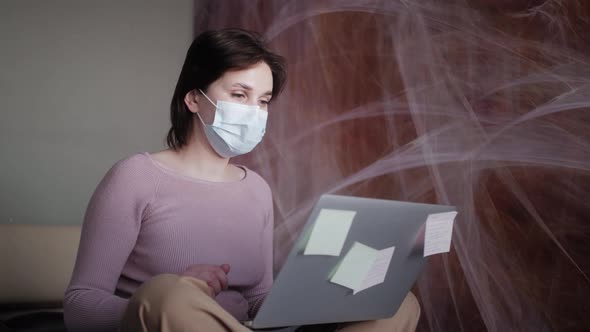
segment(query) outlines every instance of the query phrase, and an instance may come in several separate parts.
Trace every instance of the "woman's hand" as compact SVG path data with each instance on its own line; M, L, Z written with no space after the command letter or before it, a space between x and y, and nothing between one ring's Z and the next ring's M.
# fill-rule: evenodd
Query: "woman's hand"
M197 265L192 265L185 269L185 271L180 275L185 276L193 277L202 280L206 282L210 289L210 296L214 297L222 291L228 289L228 280L227 275L230 270L229 264L217 265L195 264Z

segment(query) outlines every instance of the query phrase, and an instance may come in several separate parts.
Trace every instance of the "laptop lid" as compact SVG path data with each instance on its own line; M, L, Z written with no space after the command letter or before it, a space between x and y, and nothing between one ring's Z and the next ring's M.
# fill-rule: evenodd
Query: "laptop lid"
M455 211L456 207L334 195L323 195L317 202L295 244L275 280L272 288L253 321L247 325L253 328L264 328L380 319L393 316L415 281L425 262L423 255L424 224L429 214ZM379 250L395 246L384 282L354 294L352 290L330 281L339 263L356 241ZM304 255L304 251L316 220L322 209L356 211L339 256L311 255Z

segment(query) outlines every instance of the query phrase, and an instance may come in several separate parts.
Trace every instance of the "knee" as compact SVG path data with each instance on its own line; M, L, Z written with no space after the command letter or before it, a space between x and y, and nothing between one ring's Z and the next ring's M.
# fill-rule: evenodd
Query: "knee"
M131 306L135 305L148 304L151 308L156 303L160 304L166 301L170 294L174 289L178 282L178 276L171 274L160 274L145 282L139 287L136 290L130 299L129 304Z
M420 315L420 305L415 295L409 292L401 304L397 311L392 317L384 319L367 321L350 324L346 324L344 328L341 331L351 332L355 331L385 331L408 332L413 332L416 330Z
M418 300L415 295L411 292L409 292L404 300L402 304L402 306L404 306L408 309L406 309L410 316L415 317L416 322L418 321L421 313L421 308Z
M203 290L198 280L187 280L187 278L172 274L161 274L147 281L138 288L131 298L129 305L147 306L152 310L160 311L161 312L187 305L189 301L192 303L201 299L207 300L208 296Z
M130 317L143 316L152 318L165 316L176 311L180 308L185 308L189 306L194 310L200 307L194 303L205 301L204 297L210 297L200 289L197 279L192 280L173 274L160 274L143 283L134 293L129 300L126 310L126 318Z
M148 330L158 330L165 322L174 326L188 326L187 319L194 321L195 317L208 316L206 308L210 307L213 300L203 289L207 284L197 279L169 274L163 274L154 277L144 283L138 288L130 299L121 323L120 331L146 331L141 327L149 326Z
M410 291L406 296L398 309L396 313L392 318L388 320L391 328L395 331L415 331L418 324L421 312L420 306L418 301L415 295Z
M126 310L125 316L126 318L143 316L152 318L164 316L188 305L189 302L199 301L200 296L198 287L193 287L183 281L182 277L172 274L162 274L156 276L145 282L137 289L129 300Z

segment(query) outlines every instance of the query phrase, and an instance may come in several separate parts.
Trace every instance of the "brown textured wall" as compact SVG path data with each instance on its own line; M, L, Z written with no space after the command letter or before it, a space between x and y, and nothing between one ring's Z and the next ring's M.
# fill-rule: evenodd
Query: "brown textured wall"
M262 145L251 155L237 159L259 171L269 182L276 196L276 263L279 267L316 196L325 192L456 205L459 210L451 253L433 257L414 289L420 296L423 312L419 331L580 331L590 327L590 267L588 238L590 233L590 3L582 1L246 1L195 1L195 33L208 29L232 26L256 30L266 34L273 48L288 58L289 80L284 95L271 107L268 133Z

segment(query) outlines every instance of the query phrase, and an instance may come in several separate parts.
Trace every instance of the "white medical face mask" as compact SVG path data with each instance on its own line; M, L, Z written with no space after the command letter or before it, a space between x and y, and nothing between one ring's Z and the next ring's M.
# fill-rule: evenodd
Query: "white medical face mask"
M265 133L268 112L262 109L258 106L253 106L218 100L216 105L205 93L199 90L216 109L213 123L209 125L205 123L197 111L197 114L203 125L207 139L215 151L222 157L229 158L250 152L262 139Z

